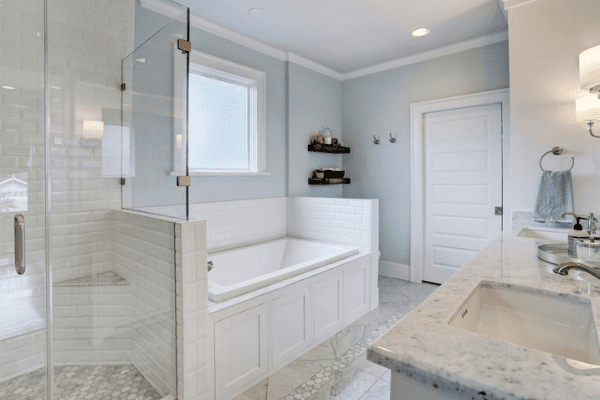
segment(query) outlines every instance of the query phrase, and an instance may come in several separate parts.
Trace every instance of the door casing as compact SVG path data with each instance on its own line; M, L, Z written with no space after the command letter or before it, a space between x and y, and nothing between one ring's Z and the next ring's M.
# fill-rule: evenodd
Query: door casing
M410 104L411 132L411 214L410 263L409 276L410 282L422 283L424 256L425 258L424 243L425 228L424 223L425 212L424 201L424 167L425 137L424 114L433 112L493 104L501 104L502 111L503 157L503 205L503 231L512 231L512 222L510 172L510 140L509 123L510 119L509 100L509 89L503 89L417 103Z

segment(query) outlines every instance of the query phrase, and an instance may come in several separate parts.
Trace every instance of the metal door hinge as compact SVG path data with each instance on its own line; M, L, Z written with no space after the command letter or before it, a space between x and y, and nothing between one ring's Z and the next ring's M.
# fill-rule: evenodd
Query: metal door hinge
M177 186L190 186L191 184L191 176L178 176L177 179Z
M120 87L121 89L121 91L125 91L126 89L126 84L124 83L122 83Z
M503 207L495 207L495 215L503 215Z
M120 183L122 186L126 185L126 179L124 178L120 178Z
M192 48L192 46L191 42L188 41L180 38L177 42L178 49L186 53L187 53L191 52Z

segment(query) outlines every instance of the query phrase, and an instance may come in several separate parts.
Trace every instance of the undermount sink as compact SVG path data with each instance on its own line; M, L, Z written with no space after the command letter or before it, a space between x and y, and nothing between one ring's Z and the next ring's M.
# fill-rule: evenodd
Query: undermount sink
M569 230L565 229L538 228L533 228L525 227L518 232L516 236L523 237L553 241L566 242L568 239L568 234Z
M491 281L481 281L449 321L449 325L497 340L522 346L589 364L600 365L600 349L595 321L590 300L581 296L548 292L537 289L512 285Z

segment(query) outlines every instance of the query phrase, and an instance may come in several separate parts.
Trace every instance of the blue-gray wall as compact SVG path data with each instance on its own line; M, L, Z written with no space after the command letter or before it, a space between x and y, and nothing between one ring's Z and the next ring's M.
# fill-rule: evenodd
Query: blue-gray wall
M479 48L342 82L344 140L352 149L352 153L343 157L344 167L352 178L352 184L343 186L343 198L378 198L380 207L380 240L381 260L409 265L410 235L410 170L411 166L410 119L409 107L412 103L504 88L509 86L508 42L503 42ZM373 145L373 134L381 136L381 144ZM394 145L388 141L390 131L398 139Z
M266 72L266 159L268 176L196 176L192 178L192 185L190 189L190 202L194 203L246 199L286 196L287 163L286 158L287 137L286 116L286 62L282 61L193 27L190 32L190 38L194 49Z
M288 196L318 197L342 197L342 185L322 186L308 185L308 178L313 170L326 167L337 168L342 168L342 155L308 152L306 147L310 142L310 138L318 134L320 130L329 127L333 132L333 136L342 141L342 110L341 81L321 74L296 64L288 62L289 101L288 124L288 144L289 152L288 175Z

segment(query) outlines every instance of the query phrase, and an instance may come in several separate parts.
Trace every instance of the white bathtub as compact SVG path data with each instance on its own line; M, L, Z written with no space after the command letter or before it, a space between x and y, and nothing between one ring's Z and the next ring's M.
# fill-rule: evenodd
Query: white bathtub
M216 302L220 302L246 293L299 274L354 255L360 251L357 247L290 238L283 238L267 242L211 254L207 257L213 261L214 267L212 271L208 273L208 291L209 299Z

